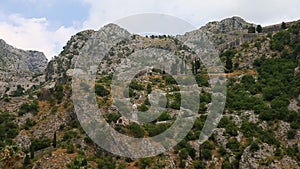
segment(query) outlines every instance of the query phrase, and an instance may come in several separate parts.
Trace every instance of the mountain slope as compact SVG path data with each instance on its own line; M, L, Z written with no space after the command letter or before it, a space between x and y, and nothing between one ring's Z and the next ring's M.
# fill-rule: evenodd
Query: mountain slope
M125 117L121 117L118 107L112 106L111 87L112 74L118 67L121 60L140 50L155 48L165 50L177 56L179 65L165 65L164 70L168 69L185 74L184 67L190 67L201 90L200 103L198 115L193 127L183 141L169 151L154 157L139 159L130 159L113 155L94 144L90 137L86 135L77 119L72 101L72 94L71 81L75 60L80 54L80 49L98 32L90 30L81 32L72 37L59 56L50 61L45 71L46 82L37 88L18 98L12 97L0 110L0 134L4 138L0 143L3 148L0 154L0 167L31 168L139 168L290 168L299 168L300 156L299 152L300 146L300 99L300 57L300 22L291 23L284 29L278 28L259 33L248 33L248 28L256 25L245 22L242 18L234 17L218 22L212 22L199 29L178 37L166 36L158 36L144 37L137 35L130 35L126 40L114 45L99 64L95 88L97 103L104 113L104 119L120 133L133 137L147 137L157 135L171 126L176 118L176 111L180 106L180 96L176 95L179 86L173 79L162 71L153 69L150 73L139 72L132 81L129 86L128 100L137 105L138 109L142 111L150 108L151 103L147 96L152 91L156 89L166 92L167 102L166 109L156 121L142 125L138 124ZM211 89L205 67L198 61L195 53L183 43L188 40L206 34L217 49L225 69L225 75L227 79L227 101L223 117L211 137L198 148L197 141L211 105ZM127 32L116 25L110 24L104 28L109 31ZM80 86L89 91L89 85L82 82ZM183 104L195 104L191 101ZM20 105L16 104L21 101Z
M39 85L39 81L42 81L42 79L38 79L32 80L34 75L43 73L48 63L47 59L42 52L34 51L26 51L19 49L13 47L9 45L3 40L0 39L0 98L5 94L12 94L12 92L17 90L17 86L19 85L26 90L30 88L34 85Z

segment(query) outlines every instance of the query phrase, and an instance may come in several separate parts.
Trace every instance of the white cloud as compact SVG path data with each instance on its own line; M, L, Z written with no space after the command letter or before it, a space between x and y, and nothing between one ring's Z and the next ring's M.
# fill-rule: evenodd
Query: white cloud
M0 11L0 38L5 40L8 43L18 48L29 50L29 49L43 51L49 59L60 52L62 48L70 38L74 34L80 30L87 29L99 29L104 25L116 21L121 18L136 14L149 13L160 13L175 16L185 20L197 27L201 26L209 21L216 20L220 20L227 17L236 16L242 16L245 20L259 24L266 25L275 23L279 23L283 21L295 20L300 18L299 8L300 4L300 0L251 0L224 0L222 1L216 0L132 0L82 0L83 4L90 6L89 13L85 22L77 22L73 21L73 26L69 27L62 26L54 30L50 24L55 22L55 20L50 23L47 18L26 18L18 14L6 15ZM33 0L27 2L36 6L51 6L58 0L47 0L43 1ZM73 9L66 7L66 12ZM17 0L23 2L24 0Z
M91 6L89 16L87 20L84 24L84 28L94 28L98 29L105 24L106 24L127 16L142 13L159 13L172 15L186 20L198 27L212 20L219 20L227 17L236 16L240 16L255 23L264 25L276 23L283 21L293 20L300 17L299 9L300 5L300 1L298 0L254 0L251 1L247 0L221 0L223 1L215 0L165 0L130 0L126 1L122 0L101 0L97 1L91 0L82 0Z
M63 26L53 31L49 30L49 21L45 18L25 18L17 14L12 14L14 15L9 15L5 21L0 22L0 38L5 40L9 44L21 49L30 50L36 50L44 52L48 59L51 59L53 56L58 54L62 49L62 45L63 47L70 38L70 36L78 31L71 27L67 28Z

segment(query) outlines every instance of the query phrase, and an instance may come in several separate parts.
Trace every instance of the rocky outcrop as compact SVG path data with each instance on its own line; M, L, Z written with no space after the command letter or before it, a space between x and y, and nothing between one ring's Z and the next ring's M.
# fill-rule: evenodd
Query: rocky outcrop
M240 164L239 168L248 169L257 169L261 168L261 165L267 162L268 158L273 156L274 154L274 147L269 145L265 143L263 143L263 144L258 147L260 147L258 151L251 151L250 146L245 149L242 156L239 164Z
M84 45L88 39L92 36L95 31L91 30L88 30L80 32L73 36L71 38L67 43L65 47L63 47L64 50L58 55L60 56L55 56L49 63L45 71L46 75L46 80L50 81L54 81L64 77L65 75L66 77L66 72L74 66L74 62L73 59L74 57L79 55L80 50Z
M26 72L31 73L42 73L46 67L47 63L47 59L43 53L41 52L29 50L30 51L26 51L19 49L15 48L9 45L3 40L0 39L0 67L2 71L14 72L21 73L21 74Z
M244 43L252 40L258 37L258 34L252 33L248 33L248 28L257 25L250 23L246 22L246 21L239 17L234 17L225 19L221 21L218 21L210 22L204 26L197 30L190 32L189 32L182 36L178 36L179 39L189 39L198 34L206 34L210 43L213 43L215 47L218 51L222 51L229 48L238 46Z
M256 25L247 22L243 19L239 17L235 16L231 18L227 18L223 20L218 22L219 21L210 22L203 27L201 29L204 31L208 31L214 34L224 34L232 32L242 31L246 30L250 27Z
M40 76L35 76L35 75L43 73L45 69L48 62L46 57L42 52L34 51L25 51L8 45L5 41L0 39L0 96L6 93L9 94L13 91L16 90L18 85L19 85L26 90L30 88L34 85L38 85L44 79Z

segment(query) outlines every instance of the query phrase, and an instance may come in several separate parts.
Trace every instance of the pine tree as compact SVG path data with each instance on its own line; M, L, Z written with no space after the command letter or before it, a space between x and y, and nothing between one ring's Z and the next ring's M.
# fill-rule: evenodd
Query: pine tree
M248 33L255 33L255 27L252 26L248 28Z
M56 148L57 142L56 130L54 133L53 140L52 144L54 148Z
M281 29L287 29L286 23L284 22L282 22L281 27Z
M195 72L195 65L193 61L192 64L192 72L195 76L196 73Z
M34 157L34 151L35 151L33 146L31 144L30 149L30 158L33 159Z
M199 69L200 69L201 64L199 60L195 60L195 73L197 74Z
M261 33L263 29L261 25L257 25L256 31L259 33Z
M227 74L228 73L232 72L233 67L233 63L231 58L230 57L226 57L226 65L225 66Z
M27 153L24 159L24 164L23 162L24 166L26 166L30 164L30 158L28 154Z

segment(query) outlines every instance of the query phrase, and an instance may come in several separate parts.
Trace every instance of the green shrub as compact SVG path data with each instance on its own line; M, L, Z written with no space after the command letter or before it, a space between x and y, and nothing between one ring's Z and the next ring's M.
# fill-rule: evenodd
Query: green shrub
M111 114L107 114L106 117L106 118L109 123L114 122L116 123L117 121L121 116L121 114L117 113L109 113Z
M167 113L169 112L164 112L156 119L159 121L164 121L171 120L171 116Z
M130 131L130 132L133 136L137 138L141 138L144 137L145 133L144 129L139 125L135 123L133 123L127 126L127 127Z
M239 152L240 150L240 145L238 141L234 138L235 139L230 139L226 145L226 148L228 148L235 152Z
M38 111L39 105L38 107L38 103L35 99L35 101L31 103L26 103L22 104L18 112L18 113L20 116L30 112L36 114Z
M96 84L95 87L95 92L98 96L102 97L107 96L111 93L107 90L106 90L104 86Z
M27 118L25 124L24 125L24 129L27 130L31 127L35 125L37 123L35 121L29 118Z
M64 88L63 85L56 85L54 89L54 95L57 100L58 103L61 103L64 96L65 96L64 92Z
M87 161L86 157L81 155L82 156L76 156L78 157L74 158L70 164L67 164L67 168L70 169L79 169L85 167L83 166L87 166Z
M297 132L298 131L294 129L290 129L287 134L287 138L290 139L294 139Z
M207 160L211 160L212 158L212 151L209 149L202 149L201 152L201 158Z
M18 97L23 95L24 94L24 90L26 90L22 87L20 86L22 85L17 85L17 87L16 91L13 91L12 93L12 97Z
M177 84L176 80L170 75L165 75L164 77L163 75L163 80L165 80L167 86L168 85L172 85Z
M16 117L8 112L0 112L0 144L0 148L6 146L4 145L8 145L12 144L12 139L16 137L18 135L19 131L19 125L14 122L16 118L14 118Z
M250 146L250 151L254 152L259 150L260 148L257 142L255 140Z
M187 148L186 150L185 148L181 150L179 154L180 159L182 159L186 160L187 159L189 154L188 153Z
M148 110L149 108L145 105L147 104L142 103L144 104L140 104L142 105L138 106L138 110L144 112Z
M66 132L65 132L63 136L62 141L68 141L73 138L77 137L78 133L74 131L68 131Z
M30 148L35 151L37 151L48 147L51 146L51 140L48 138L42 138L40 139L35 139L31 141L31 143Z
M129 88L133 89L134 90L138 90L139 91L144 90L143 86L136 81L132 81L129 86Z

